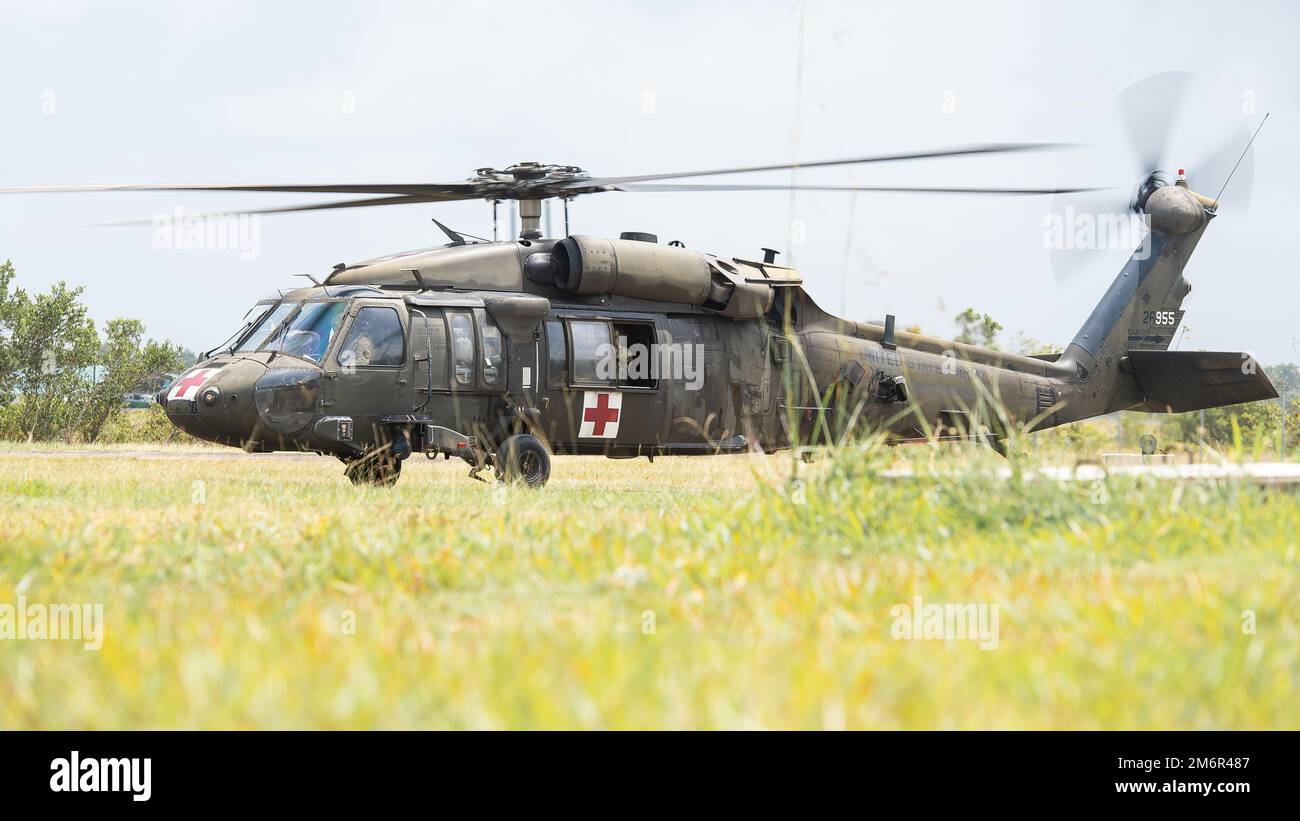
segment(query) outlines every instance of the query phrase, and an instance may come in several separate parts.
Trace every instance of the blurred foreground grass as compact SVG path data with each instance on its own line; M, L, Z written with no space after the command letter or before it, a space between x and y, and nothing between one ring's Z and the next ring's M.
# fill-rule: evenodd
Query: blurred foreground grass
M992 478L997 458L961 449L853 452L805 466L783 456L644 460L558 459L550 486L538 493L469 482L461 464L413 459L393 490L357 490L328 457L211 459L179 448L167 459L0 454L0 602L103 602L106 617L103 649L86 652L79 642L0 640L0 728L531 728L548 727L633 728L1300 728L1300 500L1290 492L1239 485L1157 483L1114 478L1093 486ZM892 607L920 595L926 603L998 604L998 649L981 650L977 641L904 641L891 637ZM914 463L920 478L889 481L876 475L890 460ZM1244 610L1254 612L1254 634L1243 632Z

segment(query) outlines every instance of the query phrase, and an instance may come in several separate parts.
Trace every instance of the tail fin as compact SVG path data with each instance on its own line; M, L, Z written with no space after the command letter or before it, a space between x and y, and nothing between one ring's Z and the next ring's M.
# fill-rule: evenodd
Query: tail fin
M1192 288L1183 276L1183 270L1204 231L1204 227L1186 236L1171 237L1152 230L1124 267L1073 339L1070 346L1095 361L1103 361L1108 354L1113 361L1130 350L1168 350L1183 317L1182 302Z
M1165 351L1172 342L1183 315L1181 303L1192 287L1183 277L1183 270L1214 214L1210 200L1187 189L1181 179L1178 184L1156 188L1142 205L1150 230L1066 349L1060 361L1073 364L1087 372L1100 367L1112 367L1130 351Z

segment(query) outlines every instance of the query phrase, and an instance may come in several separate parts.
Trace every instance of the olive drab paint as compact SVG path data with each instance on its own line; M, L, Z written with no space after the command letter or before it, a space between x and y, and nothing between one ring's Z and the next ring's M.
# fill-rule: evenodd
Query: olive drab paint
M617 177L594 177L578 167L527 162L500 169L484 168L462 182L366 185L145 185L0 187L0 193L113 190L266 191L363 195L345 202L265 209L274 212L479 199L493 203L494 241L471 239L435 221L450 243L334 267L327 277L257 304L243 328L157 396L173 424L199 438L252 451L301 450L337 456L355 484L391 485L413 453L463 459L474 477L492 467L502 479L542 486L550 474L549 453L593 454L616 458L776 451L880 431L892 440L975 439L1001 452L1010 429L1038 430L1119 410L1179 412L1277 397L1273 386L1246 353L1169 351L1190 286L1182 272L1219 208L1217 201L1191 191L1184 176L1168 187L1152 171L1132 207L1151 229L1063 353L1023 356L913 334L833 316L814 303L795 270L776 264L776 251L762 248L762 261L711 255L635 231L613 239L569 233L568 200L606 191L762 190L773 186L679 183L683 178L793 169L791 164ZM987 144L797 164L801 169L1059 149L1051 144ZM1097 188L925 188L850 186L843 189L1053 196ZM496 241L496 203L517 200L521 227L517 240ZM564 238L547 240L540 231L544 199L560 199L564 208Z
M453 244L339 267L324 283L283 293L278 328L255 328L198 364L161 395L170 420L193 436L253 451L304 450L336 455L351 467L371 460L377 467L353 476L359 482L388 483L411 453L462 458L477 472L496 463L498 450L514 435L534 436L550 453L595 454L616 458L774 451L869 431L886 431L893 441L971 437L999 449L1011 423L1041 429L1120 409L1160 411L1194 409L1199 394L1221 404L1275 396L1263 373L1242 373L1239 354L1169 352L1134 330L1152 292L1172 317L1188 289L1181 271L1214 213L1197 222L1181 212L1153 234L1154 253L1129 261L1067 349L1059 355L1021 356L845 320L825 312L806 293L796 272L767 261L728 259L659 243L652 237L612 240L589 237ZM321 301L346 305L327 343L310 338L300 344L323 345L317 362L284 350L297 316ZM629 361L629 352L670 352L643 368ZM249 349L246 338L273 340Z

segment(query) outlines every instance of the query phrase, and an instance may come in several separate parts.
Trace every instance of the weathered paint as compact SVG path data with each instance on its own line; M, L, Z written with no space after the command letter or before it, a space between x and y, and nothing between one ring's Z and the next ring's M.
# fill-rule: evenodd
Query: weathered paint
M837 318L817 307L789 268L674 249L660 254L629 239L607 244L629 260L620 270L613 255L585 289L564 290L549 278L553 239L446 246L341 267L321 286L284 292L284 301L340 299L348 303L347 315L319 365L288 354L223 352L199 364L218 369L209 382L220 391L220 402L171 401L166 408L173 422L198 437L255 450L307 449L350 459L388 446L398 453L447 449L473 463L485 464L503 438L523 430L539 437L552 452L621 456L775 450L874 429L901 439L979 434L995 442L1010 424L1043 428L1121 408L1159 409L1160 401L1140 386L1125 355L1141 349L1147 386L1169 384L1183 404L1197 383L1185 364L1177 380L1154 379L1173 328L1143 329L1143 319L1158 309L1161 322L1181 320L1181 301L1189 289L1181 273L1209 221L1178 236L1154 233L1149 259L1135 253L1061 356L1027 357L899 331L888 346L883 326ZM656 378L602 383L575 373L576 326L580 332L686 349L702 373L659 373ZM406 353L400 366L346 368L337 355L361 307L390 305L400 316ZM298 369L282 402L290 410L271 421L254 404L254 385L285 369ZM457 363L452 318L473 330L471 359ZM1219 386L1225 402L1237 390L1265 396L1273 390L1262 375L1247 386ZM687 302L638 298L656 294L655 277L676 283L664 293ZM293 431L302 403L312 403L313 422ZM501 361L488 361L488 348L500 344Z

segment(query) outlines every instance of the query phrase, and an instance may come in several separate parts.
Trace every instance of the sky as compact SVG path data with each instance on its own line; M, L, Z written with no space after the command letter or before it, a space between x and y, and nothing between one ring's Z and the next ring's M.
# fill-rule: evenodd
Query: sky
M900 325L949 336L954 315L968 306L1045 343L1067 344L1128 256L1123 247L1059 255L1046 246L1052 216L1124 200L1142 174L1115 98L1125 87L1163 71L1193 71L1181 110L1169 114L1164 169L1186 166L1192 188L1211 194L1266 112L1270 116L1189 265L1182 349L1249 350L1266 363L1300 360L1300 287L1289 207L1298 177L1288 153L1300 140L1300 60L1294 47L1300 4L1260 2L920 3L832 2L481 3L190 2L102 4L0 0L0 185L148 182L319 183L458 181L480 168L534 159L614 175L804 161L992 142L1061 142L1076 147L1046 152L775 173L716 181L937 186L1116 186L1095 198L828 193L609 193L577 199L571 205L571 231L609 236L635 229L724 256L755 258L770 246L800 269L810 294L828 310L863 321L895 314ZM138 316L153 335L199 350L224 340L253 301L337 264L442 242L430 217L472 234L491 235L491 209L481 201L266 216L214 248L173 247L152 227L103 227L116 221L314 201L310 194L124 193L0 195L0 258L13 260L21 287L41 291L60 279L81 286L95 319Z

